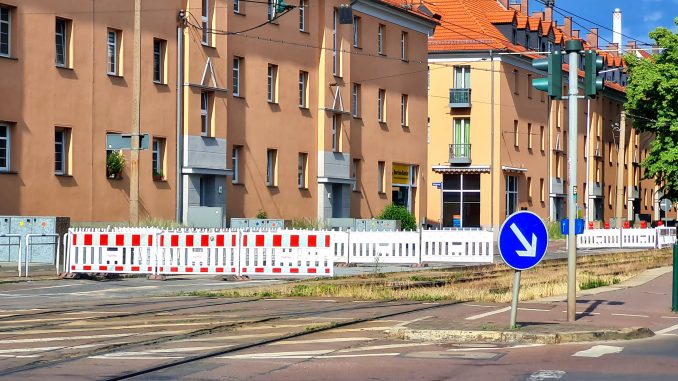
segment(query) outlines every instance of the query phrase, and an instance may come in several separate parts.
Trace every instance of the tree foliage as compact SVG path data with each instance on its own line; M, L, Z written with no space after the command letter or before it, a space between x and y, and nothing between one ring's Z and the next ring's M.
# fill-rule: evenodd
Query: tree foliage
M663 27L659 27L653 31L649 35L662 50L654 53L650 59L642 59L630 54L625 58L629 69L629 79L626 90L627 94L627 100L625 107L627 113L633 120L634 127L643 132L650 132L656 135L647 158L642 164L645 168L645 178L654 178L666 196L674 200L678 200L678 35ZM674 21L678 26L678 17Z
M401 223L401 230L417 230L417 225L415 217L405 207L397 205L392 203L387 205L381 213L377 218L381 220L399 220Z

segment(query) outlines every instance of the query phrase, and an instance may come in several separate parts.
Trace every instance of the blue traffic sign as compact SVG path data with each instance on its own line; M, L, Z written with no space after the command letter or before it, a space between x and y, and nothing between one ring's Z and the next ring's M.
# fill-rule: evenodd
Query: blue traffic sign
M530 269L539 263L545 255L548 245L548 236L546 227L540 217L533 213L528 211L519 211L509 216L502 225L499 233L498 244L500 254L506 263L511 267L519 271Z

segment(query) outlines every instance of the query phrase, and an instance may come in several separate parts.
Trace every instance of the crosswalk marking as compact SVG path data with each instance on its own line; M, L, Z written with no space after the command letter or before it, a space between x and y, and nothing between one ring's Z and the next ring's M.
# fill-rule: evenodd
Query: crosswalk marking
M510 310L512 308L510 307L505 307L500 309L476 315L471 316L464 318L467 320L476 320L485 317L505 312Z
M608 354L621 353L624 347L601 345L597 345L585 350L583 350L575 353L571 356L580 357L592 357L596 358Z
M668 333L677 329L678 329L678 324L676 324L674 325L658 331L657 330L656 334L661 335Z

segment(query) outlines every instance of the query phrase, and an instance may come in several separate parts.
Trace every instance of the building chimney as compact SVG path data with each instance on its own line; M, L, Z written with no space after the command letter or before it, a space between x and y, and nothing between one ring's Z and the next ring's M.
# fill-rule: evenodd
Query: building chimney
M515 11L520 11L521 5L522 4L516 3L511 3L510 5L510 9L517 10Z
M609 53L614 56L619 56L620 54L620 50L617 44L615 43L609 43L609 44L606 50L610 51Z
M613 14L613 41L618 47L618 51L621 55L622 41L622 14L620 9L616 8Z
M629 50L635 50L637 49L637 45L636 41L629 41L627 44L627 49ZM633 54L637 53L634 51Z
M509 8L509 0L498 0L498 1L504 8L508 10Z
M569 16L565 16L564 19L564 23L563 30L566 36L571 36L572 34L572 18Z
M529 16L529 1L527 0L521 0L520 5L520 9L519 9L522 14L526 16Z
M578 30L572 30L572 37L576 39L580 39L580 31Z
M544 14L545 13L536 11L532 13L532 17L540 17L538 18L542 19L544 18Z
M553 20L552 16L553 12L553 9L549 7L545 7L544 10L544 21L545 21L549 22Z
M586 38L586 42L594 49L598 49L598 28L591 28L589 33L587 34Z

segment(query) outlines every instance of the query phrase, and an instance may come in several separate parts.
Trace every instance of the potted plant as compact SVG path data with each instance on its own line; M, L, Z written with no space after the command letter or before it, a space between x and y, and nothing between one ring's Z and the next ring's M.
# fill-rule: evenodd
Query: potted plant
M153 180L156 181L161 181L164 179L164 175L162 171L160 170L154 170L153 173Z
M107 157L106 166L106 171L108 179L117 179L121 178L121 174L124 168L125 164L125 158L122 151L111 151Z

